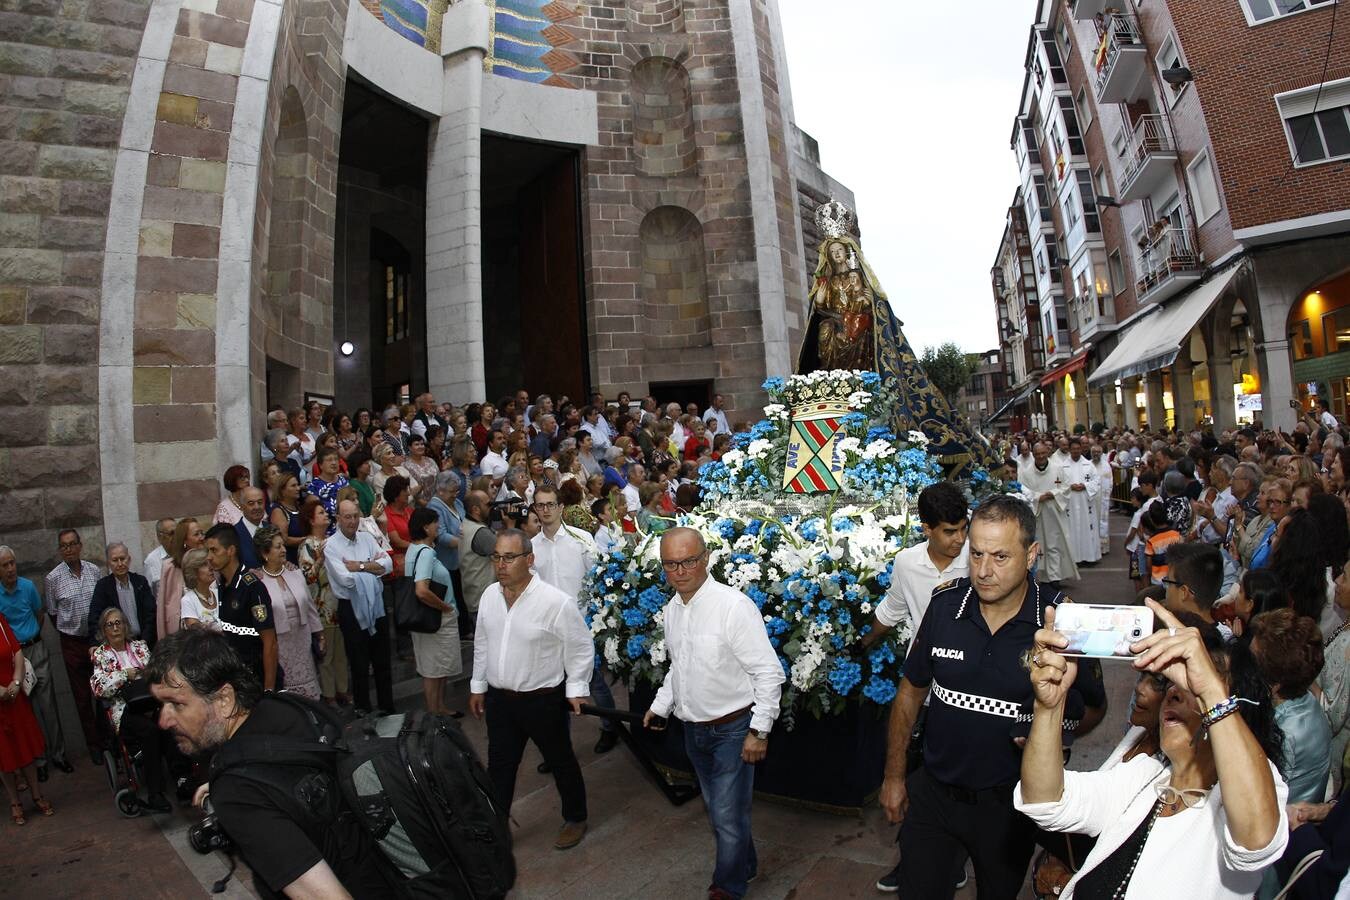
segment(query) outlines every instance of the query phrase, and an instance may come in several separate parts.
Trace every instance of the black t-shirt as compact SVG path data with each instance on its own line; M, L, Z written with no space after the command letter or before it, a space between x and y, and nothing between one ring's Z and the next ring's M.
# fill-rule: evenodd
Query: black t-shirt
M936 588L905 660L903 676L916 686L929 688L931 698L924 731L924 765L937 781L972 791L1014 785L1020 774L1021 752L1013 738L1026 735L1034 697L1028 673L1022 666L1021 654L1032 645L1034 633L1042 624L1044 606L1062 603L1064 596L1030 580L1024 604L1016 615L992 635L980 611L980 601L967 577ZM1076 683L1066 706L1065 731L1072 732L1087 705L1097 706L1106 702L1099 669L1088 665L1081 691Z
M254 672L260 684L264 684L262 642L259 632L275 628L271 599L264 584L241 565L228 583L222 576L219 582L219 618L222 623L254 632L250 634L241 634L225 628L224 634L231 646Z
M255 887L263 898L280 896L283 889L321 861L325 860L352 897L385 898L398 895L387 878L388 865L373 841L351 815L340 814L339 791L331 772L295 766L278 767L268 773L293 786L287 802L283 803L275 791L231 769L211 779L210 798L221 825L255 875ZM302 711L266 694L231 740L243 737L280 736L303 741L315 741L314 729ZM308 814L297 821L296 814L302 807L301 795L308 799Z

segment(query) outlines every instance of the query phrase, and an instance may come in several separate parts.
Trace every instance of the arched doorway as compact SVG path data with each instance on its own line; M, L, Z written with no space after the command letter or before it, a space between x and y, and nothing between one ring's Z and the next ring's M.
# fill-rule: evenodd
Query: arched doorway
M1287 320L1287 332L1293 366L1295 397L1304 411L1311 411L1319 400L1325 400L1337 418L1344 420L1350 405L1350 280L1350 270L1314 286L1293 304Z

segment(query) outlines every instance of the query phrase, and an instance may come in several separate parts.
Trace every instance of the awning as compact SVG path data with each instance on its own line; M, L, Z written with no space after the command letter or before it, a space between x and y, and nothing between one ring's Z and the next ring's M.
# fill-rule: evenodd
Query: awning
M1046 373L1039 382L1040 386L1049 385L1084 368L1091 345L1087 344L1078 353L1065 363Z
M1179 301L1137 320L1121 338L1116 347L1088 378L1089 383L1095 385L1139 375L1171 365L1194 328L1211 309L1236 277L1242 266L1234 267L1200 285Z
M1037 388L1037 384L1033 383L1015 395L1010 399L991 416L988 421L992 423L1004 418L1009 414L1014 407L1027 401L1031 395Z

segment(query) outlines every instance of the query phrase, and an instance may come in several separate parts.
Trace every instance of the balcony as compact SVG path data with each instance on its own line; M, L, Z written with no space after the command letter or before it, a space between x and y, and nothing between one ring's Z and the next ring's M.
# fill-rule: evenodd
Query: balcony
M1108 295L1100 295L1088 294L1072 298L1070 302L1078 323L1079 339L1085 342L1101 332L1115 328L1115 311L1113 298Z
M1178 156L1175 140L1165 117L1157 114L1149 114L1141 117L1121 152L1123 168L1119 199L1122 203L1140 200L1151 195L1169 178L1175 179L1175 166Z
M1121 14L1114 14L1106 18L1099 45L1093 56L1093 61L1096 71L1096 90L1098 103L1127 103L1142 99L1148 87L1147 71L1148 52L1139 34L1136 21Z
M1109 4L1109 0L1077 0L1071 3L1071 13L1074 19L1081 21L1090 20L1105 10Z
M1203 272L1198 246L1190 229L1171 226L1158 231L1141 250L1140 269L1142 276L1138 279L1136 288L1139 304L1160 303L1170 298L1201 279Z

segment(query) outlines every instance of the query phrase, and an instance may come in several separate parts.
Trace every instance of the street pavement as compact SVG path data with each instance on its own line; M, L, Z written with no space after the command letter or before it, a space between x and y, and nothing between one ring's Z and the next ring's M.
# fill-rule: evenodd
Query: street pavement
M715 851L701 800L671 806L624 745L601 757L593 752L599 722L586 718L574 722L573 737L587 785L591 829L579 847L562 853L552 848L560 822L557 795L550 777L534 771L540 757L531 745L522 764L512 816L519 877L513 896L525 900L599 900L603 898L687 898L705 896ZM210 895L211 885L228 871L224 854L197 855L187 844L186 830L201 814L177 805L173 813L127 820L117 814L106 777L85 755L76 755L74 775L53 774L44 788L57 813L52 819L33 815L21 829L1 819L0 896L19 898L101 897L178 898ZM857 815L843 816L756 799L753 816L760 872L748 895L759 900L782 898L858 898L879 896L872 885L896 863L895 832L875 805ZM1134 678L1126 662L1104 664L1110 706L1104 723L1074 746L1071 768L1090 769L1100 764L1122 735ZM1112 551L1097 565L1082 567L1082 579L1064 587L1079 602L1130 603L1134 596L1120 542L1129 519L1112 515ZM219 897L253 897L249 874L242 864ZM420 704L420 688L414 680L400 684L400 709ZM466 731L485 758L486 730L471 717L462 720ZM79 727L68 701L63 717L67 735L79 735ZM467 680L455 685L452 706L467 707ZM974 877L956 896L961 900L975 900ZM620 707L626 698L616 687Z

